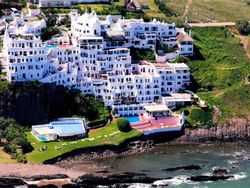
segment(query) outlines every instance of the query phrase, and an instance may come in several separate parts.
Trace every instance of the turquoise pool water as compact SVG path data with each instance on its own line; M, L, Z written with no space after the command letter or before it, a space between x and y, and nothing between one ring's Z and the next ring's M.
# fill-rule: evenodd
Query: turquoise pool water
M41 136L40 135L39 140L43 142L48 141L46 137Z
M130 117L125 117L128 121L132 123L139 122L140 120L139 116L128 116Z
M55 45L48 45L47 48L49 49L53 49L58 47Z

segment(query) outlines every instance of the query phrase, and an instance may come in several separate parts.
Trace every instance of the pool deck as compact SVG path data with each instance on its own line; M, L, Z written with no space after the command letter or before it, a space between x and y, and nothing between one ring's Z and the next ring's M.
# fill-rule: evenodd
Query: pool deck
M139 115L140 121L136 122L130 122L131 127L139 131L145 135L148 135L156 133L167 132L179 132L183 130L183 125L180 124L181 116L179 115L172 116L159 118L156 120L147 116L143 115ZM98 129L102 129L102 127L98 128L89 130L89 134L90 133L97 131ZM113 115L113 120L117 119L119 117L114 117Z
M182 126L180 124L180 116L172 116L160 118L156 120L152 118L144 117L146 116L142 115L140 117L141 121L139 122L137 122L131 123L131 126L141 132L145 135L147 135L160 132L165 132L180 131L182 130Z

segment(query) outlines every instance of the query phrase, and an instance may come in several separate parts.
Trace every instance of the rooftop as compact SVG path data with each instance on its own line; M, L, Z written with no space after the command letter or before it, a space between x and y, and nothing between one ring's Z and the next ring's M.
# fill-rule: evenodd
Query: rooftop
M192 101L191 96L191 94L183 93L173 93L171 94L170 95L170 96L163 97L164 100L170 102L188 102Z
M149 105L145 105L144 107L146 111L152 112L156 112L169 111L169 109L166 105L162 104L147 104Z
M181 33L176 37L177 41L182 42L186 41L185 42L191 41L192 43L193 39L186 33Z
M38 134L43 135L48 135L55 134L61 137L78 135L79 134L85 134L86 132L83 122L83 120L79 118L60 118L48 124L32 126L32 129L36 131Z

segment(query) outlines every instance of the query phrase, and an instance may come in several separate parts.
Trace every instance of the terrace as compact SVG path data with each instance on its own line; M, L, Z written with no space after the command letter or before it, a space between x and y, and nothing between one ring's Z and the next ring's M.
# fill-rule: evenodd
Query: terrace
M130 122L131 126L135 129L143 133L144 135L148 135L156 133L165 132L174 132L181 131L183 130L183 126L185 119L184 120L184 115L175 115L171 113L169 109L165 105L161 104L152 104L150 105L145 105L144 108L146 112L142 115L138 116L126 117Z

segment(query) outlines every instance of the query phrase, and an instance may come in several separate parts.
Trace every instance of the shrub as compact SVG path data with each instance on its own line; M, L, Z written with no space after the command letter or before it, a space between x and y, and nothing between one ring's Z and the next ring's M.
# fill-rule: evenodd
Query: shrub
M118 118L116 121L117 126L120 131L123 132L129 132L131 129L130 123L127 119L123 118Z
M240 34L245 35L246 35L250 34L250 25L248 21L246 20L241 20L236 22L236 27Z
M130 51L131 55L133 60L137 61L142 60L155 60L155 52L153 50L143 49L131 48Z
M190 112L188 110L184 110L183 112L185 116L189 116Z
M178 16L176 12L177 11L175 11L167 6L166 7L166 3L164 1L160 0L154 0L155 3L158 7L160 11L164 13L167 17L176 16Z
M48 28L43 28L42 31L41 37L42 41L45 41L50 39L55 35L59 33L60 31L58 28L54 27L46 27Z
M30 4L29 7L29 9L37 9L37 6L33 4Z
M189 58L181 55L177 57L175 61L177 63L188 63L190 61Z
M17 162L22 163L27 163L27 160L25 155L20 153L16 155L18 156L16 157L17 161Z

